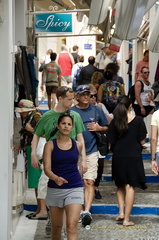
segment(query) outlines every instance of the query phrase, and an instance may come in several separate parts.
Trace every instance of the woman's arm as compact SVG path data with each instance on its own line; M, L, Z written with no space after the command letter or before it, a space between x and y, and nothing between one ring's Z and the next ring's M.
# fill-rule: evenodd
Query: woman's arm
M50 141L46 143L44 149L43 159L44 165L44 170L45 174L59 186L64 185L62 184L69 182L63 178L58 176L52 172L51 167L51 160L52 152L54 148L53 143L54 142Z
M103 85L102 83L99 87L97 95L97 100L98 104L100 102L102 102L103 94L103 89L102 91Z
M152 170L157 176L158 174L159 169L156 161L156 148L158 135L157 126L153 125L151 125L151 138L150 142L151 156L152 161L151 164Z

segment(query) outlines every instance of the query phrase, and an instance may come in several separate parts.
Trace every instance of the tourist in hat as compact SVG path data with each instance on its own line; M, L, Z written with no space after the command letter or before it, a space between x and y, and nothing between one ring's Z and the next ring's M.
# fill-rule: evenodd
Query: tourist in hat
M22 149L27 152L26 153L26 158L28 166L27 165L28 173L28 188L34 188L35 190L35 195L37 198L37 191L39 179L41 174L42 169L41 171L40 164L38 169L33 168L31 164L31 144L33 137L34 133L34 129L36 125L40 119L42 114L35 107L32 101L26 99L22 99L18 104L18 106L15 110L15 112L19 113L21 117L22 123L22 127L20 131L19 130L20 136L20 145L18 146L13 146L14 150L18 150ZM43 219L47 219L48 215L47 214L46 208L45 201L40 199L37 199L37 204L38 206L36 212L32 213L26 216L30 219ZM42 164L42 159L40 161Z

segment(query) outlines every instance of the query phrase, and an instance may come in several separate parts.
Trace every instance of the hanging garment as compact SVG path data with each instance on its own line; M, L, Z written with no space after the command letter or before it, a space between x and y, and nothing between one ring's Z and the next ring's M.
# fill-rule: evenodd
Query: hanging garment
M155 75L155 82L159 81L159 60L158 62Z
M31 53L28 54L28 59L31 76L31 80L33 89L33 98L36 99L36 90L38 86L39 82L36 77L36 72L35 68L34 59L35 55Z
M21 61L22 59L22 67L24 78L24 85L26 93L26 98L29 99L33 99L31 100L35 99L33 97L33 89L31 81L31 75L29 65L28 58L26 50L26 46L20 46L20 48L22 52Z

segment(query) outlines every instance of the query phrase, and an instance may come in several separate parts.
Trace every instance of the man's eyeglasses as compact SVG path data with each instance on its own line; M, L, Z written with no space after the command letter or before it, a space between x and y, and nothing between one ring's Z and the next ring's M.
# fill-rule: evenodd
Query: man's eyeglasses
M92 94L91 93L90 98L96 97L94 98L97 98L97 94Z
M142 72L145 74L149 74L151 72L147 71L149 72Z

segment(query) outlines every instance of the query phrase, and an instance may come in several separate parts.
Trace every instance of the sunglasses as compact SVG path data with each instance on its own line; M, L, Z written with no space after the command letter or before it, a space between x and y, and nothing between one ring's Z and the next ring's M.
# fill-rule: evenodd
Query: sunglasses
M94 98L97 98L97 94L92 94L91 93L90 98L96 97Z
M72 89L68 87L69 88L64 88L63 93L65 93L70 90L72 90Z
M149 72L142 72L145 74L149 74L151 72L147 71Z
M90 88L86 86L82 86L84 87L77 88L77 92L79 92L85 90L90 91Z

